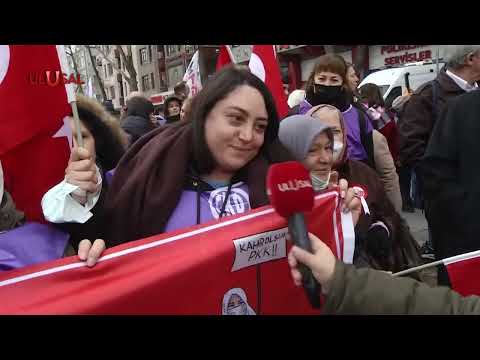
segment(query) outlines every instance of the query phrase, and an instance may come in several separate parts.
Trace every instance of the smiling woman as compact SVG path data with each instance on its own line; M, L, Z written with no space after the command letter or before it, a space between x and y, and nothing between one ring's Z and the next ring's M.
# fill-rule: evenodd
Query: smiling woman
M278 116L272 96L264 83L247 70L227 66L215 75L193 99L188 119L156 130L139 139L129 150L117 167L105 204L107 231L104 235L108 246L120 244L153 235L182 228L220 218L241 213L268 203L265 185L266 174L270 163L292 159L288 152L278 141Z

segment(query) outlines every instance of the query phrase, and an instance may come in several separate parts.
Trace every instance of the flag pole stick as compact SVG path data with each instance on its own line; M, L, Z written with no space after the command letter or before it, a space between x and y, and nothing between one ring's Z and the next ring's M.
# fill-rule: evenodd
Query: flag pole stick
M437 261L419 266L415 267L402 271L392 274L392 277L402 276L428 268L437 266L443 264L443 260L438 260L440 261Z
M77 102L73 100L70 104L72 108L73 118L74 122L74 126L76 133L76 135L77 143L79 147L83 147L84 146L82 134L81 136L81 128L79 116L78 111Z
M393 277L401 276L421 270L443 264L447 265L447 264L476 257L480 256L480 250L474 251L458 255L457 255L430 263L411 268L409 269L392 274Z
M76 134L77 144L79 147L83 147L83 139L81 133L81 128L80 121L78 113L78 109L76 101L76 95L74 90L72 84L65 84L65 87L67 95L67 100L72 108L73 119L74 123L74 127ZM64 45L57 45L56 47L59 60L62 71L66 73L70 73L70 69L67 58L65 50Z

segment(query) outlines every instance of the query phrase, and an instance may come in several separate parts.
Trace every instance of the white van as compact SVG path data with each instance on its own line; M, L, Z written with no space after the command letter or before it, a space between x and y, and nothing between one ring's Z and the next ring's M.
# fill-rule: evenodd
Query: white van
M408 79L410 89L414 91L421 85L432 80L437 76L437 64L430 61L428 62L412 63L399 67L380 70L370 74L360 83L359 87L368 83L373 83L379 86L387 107L390 107L392 102L406 90L406 83ZM445 63L441 62L438 65L439 71L443 67Z

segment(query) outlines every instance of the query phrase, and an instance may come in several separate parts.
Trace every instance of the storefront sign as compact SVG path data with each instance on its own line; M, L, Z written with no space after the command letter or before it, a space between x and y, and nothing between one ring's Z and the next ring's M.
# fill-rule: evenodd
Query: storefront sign
M394 67L403 65L409 63L430 60L436 56L436 48L439 46L429 45L378 45L369 47L369 69L378 69L388 67Z

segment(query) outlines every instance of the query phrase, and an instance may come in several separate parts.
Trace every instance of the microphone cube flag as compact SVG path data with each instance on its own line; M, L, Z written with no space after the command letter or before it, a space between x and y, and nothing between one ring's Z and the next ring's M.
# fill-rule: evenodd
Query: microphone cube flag
M309 173L301 163L294 161L290 161L271 165L267 175L267 193L273 207L279 215L286 218L295 213L309 212L313 209L314 201L314 193L310 178Z

